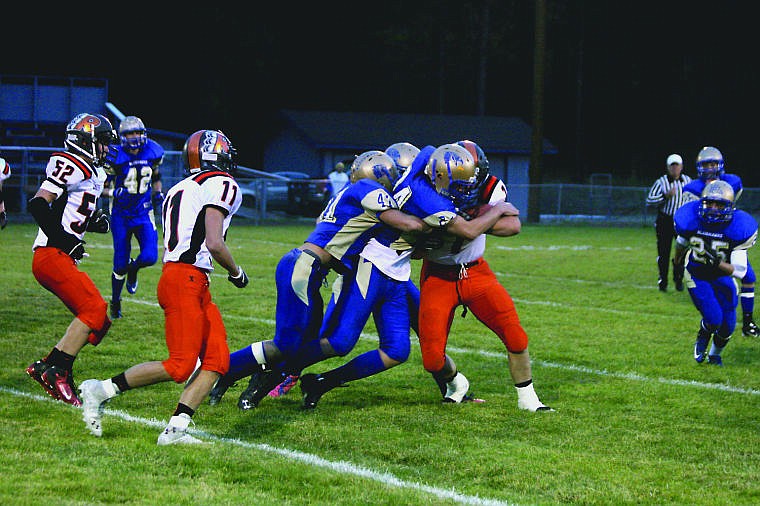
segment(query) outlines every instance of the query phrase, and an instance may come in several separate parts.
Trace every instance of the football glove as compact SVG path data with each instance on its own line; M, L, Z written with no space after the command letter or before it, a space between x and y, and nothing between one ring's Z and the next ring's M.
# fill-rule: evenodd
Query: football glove
M101 209L97 209L90 217L87 227L87 231L98 233L108 233L110 230L110 223L108 215Z
M706 248L703 253L703 257L706 265L712 267L716 267L720 264L722 260L720 256L713 250L709 248Z
M164 193L160 191L159 192L155 192L153 195L152 204L154 209L156 209L160 210L162 207L165 197Z
M8 223L6 211L0 211L0 229L4 229Z
M239 288L243 288L249 283L249 279L242 267L239 266L239 271L238 275L233 277L230 273L227 279L234 285Z

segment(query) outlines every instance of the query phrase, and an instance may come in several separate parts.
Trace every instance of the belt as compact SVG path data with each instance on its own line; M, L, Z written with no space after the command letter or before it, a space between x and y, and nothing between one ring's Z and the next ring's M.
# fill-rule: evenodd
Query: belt
M448 271L457 272L463 268L466 269L472 268L482 262L482 259L477 259L477 260L470 262L462 264L457 264L451 265L432 262L429 263L431 269L438 271Z

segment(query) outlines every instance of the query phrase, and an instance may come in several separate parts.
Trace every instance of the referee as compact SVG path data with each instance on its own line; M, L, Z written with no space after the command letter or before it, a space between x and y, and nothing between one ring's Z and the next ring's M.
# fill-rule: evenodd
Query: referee
M653 207L657 207L658 212L655 224L657 243L657 261L659 273L658 287L661 292L667 292L668 274L672 242L675 238L675 234L673 216L676 210L684 203L682 190L684 186L692 180L689 176L681 174L683 167L682 157L678 154L672 154L667 157L666 163L667 167L666 174L658 178L651 187L646 199L646 204ZM684 265L678 266L674 265L673 274L674 283L677 291L683 291Z

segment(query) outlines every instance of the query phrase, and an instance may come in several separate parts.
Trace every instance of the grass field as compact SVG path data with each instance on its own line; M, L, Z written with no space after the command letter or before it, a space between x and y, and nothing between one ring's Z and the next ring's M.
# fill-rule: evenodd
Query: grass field
M481 404L442 405L434 382L423 369L415 335L408 363L327 394L314 412L301 412L299 390L279 399L265 399L254 412L241 412L235 403L244 383L232 388L219 406L202 405L195 417L195 434L210 444L190 447L157 447L156 439L176 405L181 387L170 382L132 391L109 402L103 421L103 438L94 438L85 428L79 409L52 400L24 372L25 366L49 352L72 318L57 298L40 287L31 274L31 248L36 227L11 223L0 235L4 267L0 272L0 461L2 468L0 504L69 504L188 505L243 504L334 505L659 504L718 505L760 504L760 341L736 333L724 353L724 368L696 364L691 353L700 318L685 292L659 293L656 287L655 238L652 228L615 229L566 226L526 226L516 238L490 238L486 258L514 299L529 337L536 391L557 412L535 414L519 411L501 343L470 314L455 319L448 350L471 382L471 391L488 402ZM232 225L227 241L252 280L247 290L236 290L221 273L212 275L212 294L224 315L231 350L272 336L275 298L274 269L280 256L307 237L309 225L259 227ZM139 292L123 295L124 318L116 322L100 346L83 348L75 364L75 380L110 377L139 362L166 358L162 314L154 296L160 266L141 271ZM106 297L110 298L111 236L87 235L89 258L82 264ZM351 356L376 346L375 330L371 323ZM318 372L346 361L336 357L308 369ZM760 254L755 247L749 257L760 267Z

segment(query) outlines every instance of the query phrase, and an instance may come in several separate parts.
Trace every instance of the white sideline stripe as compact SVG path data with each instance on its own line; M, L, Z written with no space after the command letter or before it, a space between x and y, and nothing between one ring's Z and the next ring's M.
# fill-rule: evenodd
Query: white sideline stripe
M218 442L261 451L274 454L310 465L332 470L342 474L352 475L378 482L386 486L415 490L430 494L442 499L449 499L459 503L480 506L517 506L516 504L475 496L460 494L453 489L444 489L410 481L403 480L390 473L377 471L345 461L331 461L315 455L291 449L275 447L264 443L252 443L235 438L228 438L217 436L207 432L189 428L188 432L195 436L214 442ZM104 414L116 417L128 422L136 423L161 430L166 427L167 421L137 417L123 411L105 408ZM24 392L11 388L0 386L0 391L14 395L40 401L55 403L72 409L81 410L81 408L58 402L49 397Z
M683 380L667 378L660 378L654 379L634 373L618 373L605 370L597 370L581 366L556 363L532 359L531 363L542 367L553 368L621 379L645 382L650 382L654 381L659 383L678 386L685 386L736 393L754 395L760 395L760 390L713 383L706 383L690 380ZM505 359L507 354L451 346L447 346L447 349L461 353L477 354L485 357ZM276 321L270 319L241 316L227 313L223 318L243 319L274 326ZM157 303L134 299L125 299L132 302L158 307ZM362 332L361 338L376 341L380 338L376 335ZM548 305L559 305L554 303L544 303ZM609 312L623 312L610 309ZM526 303L538 304L538 302L521 302Z

